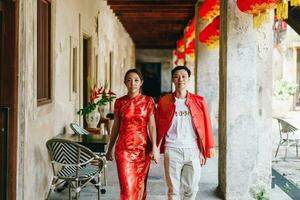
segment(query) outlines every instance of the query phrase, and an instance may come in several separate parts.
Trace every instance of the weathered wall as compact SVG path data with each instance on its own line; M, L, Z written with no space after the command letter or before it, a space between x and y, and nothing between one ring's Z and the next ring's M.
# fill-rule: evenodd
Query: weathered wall
M297 51L300 47L300 37L291 27L287 25L286 31L282 34L281 38L281 42L275 46L274 45L273 52L273 60L272 64L273 76L273 84L277 80L283 79L290 82L300 84L300 69L297 63ZM296 104L299 100L299 88L293 98L293 102L287 103L285 110L287 111L295 108ZM277 99L274 96L273 101L274 106L276 106ZM283 110L277 106L279 108L274 108L274 110ZM277 115L276 112L273 115ZM284 107L283 105L279 107Z
M19 116L20 120L19 132L18 179L18 199L22 200L33 199L44 199L49 188L50 180L52 173L45 144L48 139L63 131L64 127L68 126L70 122L78 121L79 117L75 113L82 104L82 81L79 76L82 72L82 43L83 37L89 38L91 46L89 50L90 56L91 75L95 82L103 83L106 78L105 69L109 62L109 51L113 52L113 63L112 67L113 76L112 87L118 96L124 93L123 80L119 77L123 77L123 73L129 66L133 66L135 61L135 48L133 43L128 34L109 8L105 1L93 0L86 1L76 0L68 0L60 1L52 0L52 69L52 102L42 106L37 106L36 94L37 50L37 24L36 11L37 5L36 0L20 0L20 49L20 58L19 62L20 70L20 84L19 88L20 94ZM76 85L78 92L72 92L72 81L71 48L78 48L78 81ZM97 28L97 17L99 23ZM99 80L95 80L97 76Z
M196 37L197 43L197 77L197 93L202 96L204 96L207 102L211 118L214 136L216 143L216 147L218 144L218 123L219 101L219 48L211 49L213 50L208 50L207 46L202 43L198 42L198 37ZM199 32L205 28L207 24L207 22L199 18L198 17L199 22L196 28L196 35L199 35Z
M274 51L276 52L273 57L274 57L273 62L273 78L274 80L278 80L278 76L279 77L292 82L296 82L297 74L297 50L300 46L300 36L289 26L287 26L287 29L285 34L280 44L274 47Z
M160 50L162 49L137 49L136 52L136 62L139 63L147 62L152 63L161 63L161 92L170 92L171 90L172 85L171 80L172 60L172 50L166 49Z
M259 29L253 29L253 21L252 16L239 11L236 5L236 0L231 0L226 2L222 2L222 9L227 9L223 13L223 17L227 18L227 27L221 31L226 31L227 35L226 44L227 44L226 51L223 51L223 44L220 51L226 55L226 60L222 60L221 68L226 68L226 75L220 78L226 80L227 86L220 85L225 91L226 96L221 95L225 100L226 111L225 115L226 131L224 140L220 140L220 146L226 146L226 152L220 152L220 156L224 159L219 163L221 170L220 188L225 194L226 199L235 200L245 200L256 199L255 194L265 190L268 197L271 184L271 152L272 146L271 142L272 128L271 114L272 86L271 80L272 74L272 49L273 40L272 23L266 23ZM270 20L274 16L271 13ZM228 3L228 7L224 6Z

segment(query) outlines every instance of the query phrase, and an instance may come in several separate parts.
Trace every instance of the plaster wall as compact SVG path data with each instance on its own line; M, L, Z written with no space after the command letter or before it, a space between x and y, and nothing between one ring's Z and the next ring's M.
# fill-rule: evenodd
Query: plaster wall
M284 78L286 81L296 82L297 78L297 49L300 48L300 37L291 27L287 25L287 28L284 35L282 37L281 43L275 46L274 45L273 68L273 81Z
M225 162L219 164L226 169L220 171L226 174L225 177L221 173L220 187L222 191L225 188L225 198L232 200L245 200L256 199L255 195L264 190L266 191L266 195L269 196L271 184L271 169L272 147L271 141L272 129L272 112L270 103L272 99L272 64L269 60L272 60L273 36L271 23L265 23L260 29L253 29L253 21L252 16L241 12L237 8L235 0L229 0L228 4L227 14L222 17L227 17L227 50L226 54L227 60L226 66L227 68L226 77L221 77L227 79L226 110L226 144L219 144L226 146ZM273 17L271 12L270 19Z
M18 186L17 199L23 200L32 199L45 199L50 184L50 180L52 173L45 144L48 139L60 133L71 131L68 129L69 123L82 121L75 112L82 106L82 42L83 38L88 38L90 46L89 53L90 76L95 83L102 84L107 79L106 68L109 62L109 52L113 52L112 76L112 89L119 96L125 93L122 79L124 71L134 64L135 60L135 46L128 34L114 15L110 8L106 5L106 1L92 0L87 1L75 0L66 0L62 1L52 0L51 5L52 33L51 37L52 43L51 59L52 71L52 102L41 106L37 106L36 78L37 66L37 18L36 13L37 5L36 0L20 0L20 34L19 32L20 42L19 46L20 56L19 62L20 70L20 83L19 87L20 95L20 111L18 164ZM78 56L77 83L76 81L77 92L73 92L72 87L73 82L72 71L72 48L77 48L78 52Z

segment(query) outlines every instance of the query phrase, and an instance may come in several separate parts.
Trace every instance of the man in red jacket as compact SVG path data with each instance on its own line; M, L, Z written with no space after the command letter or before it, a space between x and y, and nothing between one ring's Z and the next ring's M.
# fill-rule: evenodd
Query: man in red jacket
M164 164L166 180L168 188L168 200L178 200L182 199L189 200L195 200L198 189L199 189L198 185L200 180L201 170L201 166L205 163L206 159L212 157L213 153L213 137L210 119L206 103L203 97L191 93L187 91L187 85L189 81L191 73L189 69L185 66L177 66L172 71L172 81L175 86L175 92L161 97L158 102L157 113L157 124L158 134L157 141L162 153L164 153ZM180 192L180 188L183 188L183 193Z

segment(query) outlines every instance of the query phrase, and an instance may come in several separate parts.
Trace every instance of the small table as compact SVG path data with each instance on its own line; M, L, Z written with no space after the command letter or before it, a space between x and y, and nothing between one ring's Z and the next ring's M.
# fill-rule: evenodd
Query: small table
M100 133L100 128L85 128L89 133L95 135L99 135Z
M105 152L105 148L109 141L110 137L109 135L99 135L101 134L93 135L94 134L88 135L69 134L60 134L55 137L56 138L64 139L79 143L80 144L89 148L91 151L99 153L103 153Z

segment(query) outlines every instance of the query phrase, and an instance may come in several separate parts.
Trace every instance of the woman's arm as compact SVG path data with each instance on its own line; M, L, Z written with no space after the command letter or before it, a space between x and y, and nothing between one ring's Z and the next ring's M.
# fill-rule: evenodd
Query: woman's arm
M155 120L154 114L152 114L149 118L148 123L148 127L150 134L150 138L152 145L152 158L157 164L159 161L159 150L157 146L156 139L157 141L157 136Z
M115 144L116 140L118 136L120 122L118 117L115 116L114 121L111 132L109 144L108 149L106 155L106 159L111 161L113 160L112 151L113 148Z

